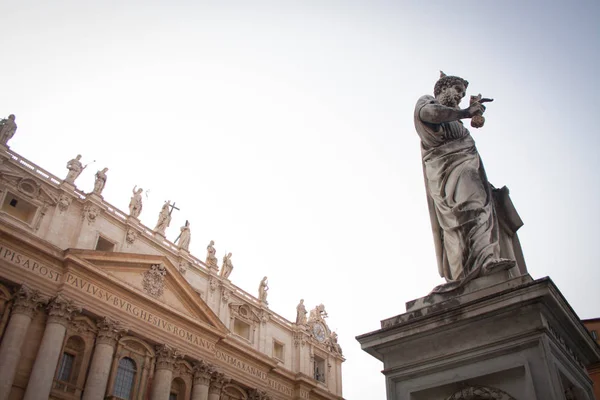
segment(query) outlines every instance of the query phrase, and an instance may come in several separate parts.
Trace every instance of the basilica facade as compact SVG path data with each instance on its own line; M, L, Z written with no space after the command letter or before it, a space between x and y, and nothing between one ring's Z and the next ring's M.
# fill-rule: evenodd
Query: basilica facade
M267 283L258 298L237 287L229 278L232 266L229 255L219 267L211 243L201 260L188 252L183 226L181 240L176 244L164 238L164 225L167 215L162 212L156 227L152 230L139 222L134 189L129 213L117 209L101 197L107 170L98 171L93 194L82 193L76 186L78 158L71 161L67 177L62 180L5 146L0 148L0 399L159 399L230 400L261 399L342 399L342 364L344 360L336 335L327 327L325 308L319 304L308 314L301 302L296 322L288 321L271 309L266 300Z

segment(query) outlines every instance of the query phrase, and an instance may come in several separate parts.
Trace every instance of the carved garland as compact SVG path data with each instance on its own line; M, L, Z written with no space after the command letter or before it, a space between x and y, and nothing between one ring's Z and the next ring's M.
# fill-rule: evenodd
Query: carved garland
M445 399L448 400L517 400L505 392L499 389L494 388L475 385L470 385L461 389Z

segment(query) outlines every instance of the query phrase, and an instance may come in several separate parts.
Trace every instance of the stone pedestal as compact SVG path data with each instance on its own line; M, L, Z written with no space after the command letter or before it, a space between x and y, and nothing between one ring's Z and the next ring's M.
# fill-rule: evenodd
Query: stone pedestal
M562 400L570 398L578 400L594 400L591 383L584 366L600 362L600 350L567 302L549 278L533 281L529 275L508 279L503 271L500 276L489 276L475 280L453 293L435 294L407 303L407 313L382 321L382 329L356 337L363 349L384 363L388 400L442 400L475 399Z

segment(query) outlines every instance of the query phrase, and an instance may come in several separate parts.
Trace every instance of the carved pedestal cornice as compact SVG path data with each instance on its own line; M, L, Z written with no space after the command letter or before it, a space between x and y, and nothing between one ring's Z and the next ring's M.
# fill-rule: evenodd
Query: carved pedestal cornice
M13 296L14 301L13 310L12 312L16 314L23 314L28 316L32 318L37 310L45 303L45 299L41 295L39 291L34 289L29 288L27 285L22 285L18 292Z
M156 370L164 369L173 370L177 360L183 358L183 355L178 351L170 346L164 344L156 346Z
M98 328L98 332L96 342L98 344L107 344L111 346L111 347L115 347L117 342L126 331L126 329L122 326L120 322L111 319L106 316L97 323Z
M211 380L212 374L216 372L215 367L211 364L203 360L198 361L200 362L195 363L193 367L194 378L194 385L199 384L209 386Z
M74 313L81 312L81 308L75 305L72 300L65 298L61 293L51 300L46 308L49 316L48 323L57 323L63 325L67 327L72 318Z
M224 373L218 372L213 372L210 381L209 394L220 394L224 385L230 381L230 379L225 377Z

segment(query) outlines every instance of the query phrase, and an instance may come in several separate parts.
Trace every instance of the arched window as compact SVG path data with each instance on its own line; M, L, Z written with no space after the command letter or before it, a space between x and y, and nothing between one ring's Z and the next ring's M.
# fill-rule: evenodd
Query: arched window
M135 380L136 370L137 370L135 362L130 358L126 357L121 359L118 367L114 386L113 395L121 399L128 400L130 399Z

